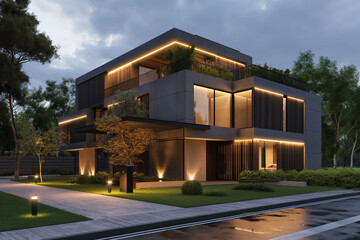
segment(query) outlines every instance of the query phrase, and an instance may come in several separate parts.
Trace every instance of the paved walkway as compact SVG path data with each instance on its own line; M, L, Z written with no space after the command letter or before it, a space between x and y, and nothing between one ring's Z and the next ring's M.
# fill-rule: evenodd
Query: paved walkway
M13 194L30 200L30 196L35 194L39 196L39 202L54 207L70 212L85 216L94 220L121 216L140 213L152 213L160 211L173 210L178 209L176 207L127 199L115 197L110 197L102 195L76 191L38 185L16 182L9 180L0 180L0 191Z
M270 198L238 202L213 205L189 208L182 208L163 205L100 195L49 187L30 184L14 182L9 180L0 180L0 191L5 192L26 198L35 193L39 195L39 201L42 203L91 218L94 220L32 228L12 231L0 232L0 240L17 240L30 239L34 240L58 238L62 237L108 230L169 221L187 218L196 217L227 212L238 211L259 207L296 203L313 199L318 199L350 193L354 192L350 190L341 190Z

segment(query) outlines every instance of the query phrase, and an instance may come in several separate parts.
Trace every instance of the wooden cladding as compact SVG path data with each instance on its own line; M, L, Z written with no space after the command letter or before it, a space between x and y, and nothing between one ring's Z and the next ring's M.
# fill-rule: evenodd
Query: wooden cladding
M304 169L304 145L292 144L288 144L278 143L276 144L277 152L277 167L278 169L287 170L295 170L300 171Z
M104 100L104 74L102 74L95 77L76 86L77 111L85 108L92 107L98 105L102 105Z
M265 163L269 162L267 158L271 158L273 169L292 170L297 170L299 171L304 169L304 145L287 143L271 142L255 141L249 140L251 141L229 142L223 142L207 141L206 150L206 175L207 180L238 180L238 177L241 171L248 170L258 170L262 168L261 163L261 157L265 157L264 160ZM267 152L263 151L263 156L261 156L259 149L267 144L271 146L271 155Z
M73 129L86 126L86 119L82 119L82 120L75 121L67 124L59 125L59 131L65 134L66 138L66 144L68 144L80 142L85 142L86 140L86 133L81 133L73 132Z
M290 98L287 98L286 103L286 132L304 133L304 118L305 102Z
M258 128L262 128L283 131L283 96L270 93L271 92L259 91L255 89L254 94L254 127Z
M229 142L218 142L208 141L206 149L207 153L206 167L207 173L207 180L237 180L239 175L241 171L246 170L252 170L256 169L254 163L252 160L252 141L241 142L237 143Z

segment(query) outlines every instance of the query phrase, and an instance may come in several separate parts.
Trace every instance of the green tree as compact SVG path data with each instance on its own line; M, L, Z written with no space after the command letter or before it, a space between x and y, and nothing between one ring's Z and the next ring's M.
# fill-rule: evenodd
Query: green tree
M354 164L354 157L357 153L357 152L360 148L359 138L360 130L360 87L356 86L351 92L347 93L350 94L348 111L346 111L346 115L344 116L346 120L345 132L344 136L344 140L349 140L350 144L350 167L353 168Z
M14 149L14 143L12 131L11 126L9 111L5 99L0 99L0 137L1 135L0 142L0 154L3 155L11 155Z
M21 154L26 155L36 155L38 159L39 169L39 176L42 183L42 164L46 161L42 158L45 156L55 156L60 147L64 145L64 136L61 134L59 134L56 127L52 127L47 131L40 131L35 129L31 122L27 117L26 114L21 114L17 119L17 125L19 128L19 142L20 150Z
M143 103L138 99L138 91L132 90L126 91L118 91L115 96L115 102L109 115L95 121L96 129L106 134L104 141L99 142L98 146L104 149L105 152L109 153L109 162L115 165L126 164L135 164L140 161L139 155L146 151L154 139L154 134L151 129L137 128L129 128L123 123L122 118L127 116L138 117L145 117L148 115L148 111Z
M350 98L351 94L349 94L357 85L359 78L357 70L354 65L348 65L338 69L336 61L333 61L326 57L321 56L317 64L314 63L314 55L310 50L299 55L298 59L294 62L294 66L292 70L293 75L301 80L310 84L311 86L311 91L322 96L322 112L324 116L323 121L327 125L335 130L335 137L332 142L325 142L329 139L323 139L326 141L321 144L331 147L329 151L333 151L333 167L336 167L337 163L337 154L339 150L340 141L343 137L344 132L347 121L345 117L347 111L349 111Z
M174 50L169 50L165 56L165 58L170 62L167 66L167 73L170 74L186 69L191 69L196 59L195 45L193 44L190 48L181 46L177 46Z
M25 113L29 116L33 123L36 129L41 129L39 130L45 131L53 127L57 126L57 120L59 117L75 111L75 81L70 78L63 78L60 83L53 81L47 80L45 89L42 88L42 86L36 89L28 90L25 99Z
M105 150L104 151L110 154L109 158L109 162L114 165L131 164L135 164L142 161L139 157L139 155L145 152L154 139L154 134L151 129L137 128L133 129L128 127L124 125L121 118L114 116L108 116L103 118L96 121L96 126L98 130L107 134L107 136L104 141L101 142L97 145Z
M14 118L14 113L13 109L14 101L18 101L22 99L21 88L28 84L28 77L22 70L22 64L34 61L44 63L49 62L52 58L57 57L57 47L53 45L51 40L44 33L40 33L37 29L39 23L35 16L27 12L29 3L29 0L2 0L0 3L0 69L3 71L0 77L0 91L7 98L15 144L16 160L14 174L17 179L19 176L20 154L17 139L17 133Z
M115 95L114 96L114 101L113 106L111 110L111 114L120 118L125 117L137 117L146 118L148 115L148 110L144 103L142 102L138 99L139 93L137 90L131 89L130 90L124 91L117 91Z

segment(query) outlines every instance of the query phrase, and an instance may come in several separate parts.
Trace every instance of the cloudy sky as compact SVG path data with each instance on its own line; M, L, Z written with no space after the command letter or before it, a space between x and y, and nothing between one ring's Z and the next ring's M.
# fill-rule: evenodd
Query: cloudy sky
M35 14L40 22L39 30L46 33L59 48L60 59L53 60L51 64L42 65L37 63L28 63L24 68L31 78L31 86L36 87L42 84L48 79L60 81L62 77L76 78L98 66L128 51L166 31L174 27L199 35L236 49L253 57L253 62L260 64L266 63L271 66L284 69L292 67L293 62L301 51L311 50L318 56L327 56L337 61L340 66L346 64L353 64L360 68L360 0L339 0L335 1L329 0L216 0L130 0L126 1L114 0L60 0L32 0L28 11Z

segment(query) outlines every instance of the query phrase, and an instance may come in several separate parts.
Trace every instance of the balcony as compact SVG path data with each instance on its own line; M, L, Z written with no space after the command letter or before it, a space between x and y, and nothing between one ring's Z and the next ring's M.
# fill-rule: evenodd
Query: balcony
M231 81L239 80L254 76L260 77L268 80L282 84L305 91L309 91L309 85L306 83L292 77L288 75L277 72L270 70L264 68L256 65L251 65L246 67L235 69L224 67L220 67L214 64L207 64L199 62L195 62L190 70L197 72ZM105 98L114 95L117 90L125 91L145 84L156 80L164 77L168 75L166 72L164 65L163 67L150 71L109 87L104 90L104 94Z
M277 72L267 69L264 68L257 65L251 65L246 67L237 69L233 71L232 70L233 76L233 80L238 80L243 79L254 76L260 77L268 80L282 84L288 86L305 91L309 91L310 90L310 86L306 83L299 80L288 75Z

